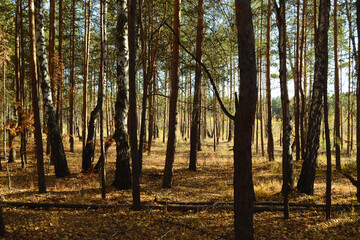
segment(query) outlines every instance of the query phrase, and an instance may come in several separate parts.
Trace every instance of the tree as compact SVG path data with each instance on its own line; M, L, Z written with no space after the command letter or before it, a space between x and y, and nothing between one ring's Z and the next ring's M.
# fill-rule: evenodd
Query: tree
M63 71L63 50L62 52L63 44L63 0L59 0L59 16L58 23L59 21L58 46L59 65L60 65L57 81L56 110L56 117L59 128L60 136L62 133L62 102L61 98L62 94Z
M176 133L176 129L177 105L179 85L179 69L180 51L180 47L178 42L178 38L180 38L180 12L181 0L174 0L174 20L173 25L174 33L172 43L173 43L172 54L171 68L170 85L170 95L169 118L169 125L167 146L165 164L163 181L162 186L164 188L170 188L172 184L173 167L175 150Z
M54 159L55 163L55 171L56 177L64 177L70 174L67 163L62 141L59 130L56 120L53 108L52 101L52 97L49 84L50 82L48 71L48 65L46 55L45 43L44 24L44 8L42 0L35 0L35 24L37 52L37 57L40 71L39 74L41 81L41 87L43 96L43 100L45 108L45 112L47 116L47 122L51 143L51 153Z
M99 81L98 100L99 110L100 120L99 118L100 124L100 148L101 170L100 174L101 176L102 198L105 199L106 197L106 165L105 167L106 162L104 149L103 124L103 106L104 90L103 92L104 87L104 83L106 80L106 70L107 48L107 4L106 0L101 0L100 3L100 39L101 43L100 52L100 72Z
M140 164L138 152L137 133L137 125L136 102L136 38L136 0L130 0L129 4L128 17L128 35L129 57L129 117L128 121L129 131L130 144L132 163L132 186L133 206L135 209L139 209L141 205L140 198Z
M84 40L84 64L83 62L84 68L83 89L83 113L82 111L83 117L83 129L82 133L83 143L83 150L84 150L86 143L85 137L87 132L86 130L87 128L87 84L89 68L89 60L90 38L90 31L91 9L91 0L85 0L85 19Z
M296 161L300 160L300 143L299 128L300 100L299 95L300 81L300 77L298 77L302 74L299 72L299 45L300 39L299 41L300 25L300 2L301 1L297 0L297 4L296 25L296 37L295 58L294 79L294 91L295 97L294 95L295 101L294 106L295 134L295 140L294 138L296 149Z
M340 110L339 89L339 74L338 47L338 34L337 13L337 0L334 0L334 8L333 12L334 16L334 57L335 73L334 75L335 101L334 105L335 111L334 129L335 135L335 152L336 166L336 170L340 171L341 169L340 154L340 138L341 140L340 133Z
M200 106L201 100L201 67L199 63L196 63L195 76L195 86L194 95L192 116L191 125L190 148L190 155L189 170L196 171L197 165L197 154L199 141L200 139L198 135L200 134L200 114L201 110ZM202 52L203 30L204 0L198 0L197 12L198 12L197 28L196 51L196 55L197 61L201 62Z
M71 60L70 73L70 85L69 98L70 104L69 102L70 107L69 112L70 110L69 118L70 116L69 122L69 126L70 130L69 134L70 152L74 152L74 126L75 96L75 15L76 7L75 0L72 0L71 6L72 10L72 14L71 27L72 25L70 41L71 53L70 62Z
M269 1L268 5L267 14L267 30L266 35L267 39L266 46L266 95L268 114L267 118L267 122L268 144L267 149L269 160L270 161L274 161L274 146L272 130L272 121L271 100L271 94L270 73L270 40L271 42L270 35L270 29L271 21L270 23L271 11L271 4Z
M41 127L39 100L37 72L36 55L35 28L34 30L35 23L34 14L34 0L29 0L29 24L30 46L30 69L31 75L32 97L32 104L34 116L34 124L35 130L34 134L35 138L35 152L37 161L38 181L39 193L46 193L46 187L44 170L43 149L43 145Z
M357 174L357 199L359 203L360 201L360 65L359 67L360 60L359 58L360 54L357 54L357 83L356 98L357 108L356 106L357 111L356 120L356 148L357 152L356 154ZM357 17L356 19L357 23L358 43L357 49L360 49L360 0L356 0L356 11Z
M254 34L251 8L249 0L236 0L235 2L237 31L240 78L239 100L236 104L235 125L234 148L234 189L235 239L253 239L254 230L253 229L253 211L254 193L252 175L252 163L251 148L252 132L255 116L257 97L256 74L256 64L255 53Z
M328 41L329 17L329 11L330 5L329 0L321 0L319 4L319 17L317 35L315 36L317 40L315 47L315 65L314 76L313 91L311 103L307 134L306 149L302 168L297 187L300 192L308 194L313 194L313 190L317 165L317 160L319 145L320 130L323 106L323 102L322 102L324 91L324 82L327 77Z
M286 0L280 0L280 7L276 6L278 5L274 1L276 10L277 24L279 31L279 44L278 42L280 65L280 74L281 94L282 116L283 123L282 130L282 145L283 149L282 154L283 178L283 182L282 191L284 198L284 218L289 218L288 194L293 184L292 156L291 149L291 137L292 131L291 122L290 107L288 95L287 82L287 71L286 62L287 58L286 49Z
M128 97L129 80L128 69L128 43L126 42L127 38L127 23L126 0L117 0L117 17L116 38L117 40L116 44L117 48L117 92L115 106L115 131L114 138L116 142L116 165L115 178L113 185L119 189L127 189L131 188L131 179L130 162L128 138L127 120L129 100Z

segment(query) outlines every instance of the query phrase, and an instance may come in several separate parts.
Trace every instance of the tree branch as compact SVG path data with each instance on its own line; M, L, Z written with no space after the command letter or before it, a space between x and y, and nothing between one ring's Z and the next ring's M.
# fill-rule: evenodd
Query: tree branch
M173 28L165 21L164 20L163 25L165 25L170 29L177 39L178 43L185 51L187 53L199 64L201 65L208 76L211 84L215 93L217 99L220 105L222 110L225 114L228 117L233 120L235 119L234 115L233 115L227 110L222 101L211 74L210 73L206 66L193 55L181 42L179 37L175 32Z

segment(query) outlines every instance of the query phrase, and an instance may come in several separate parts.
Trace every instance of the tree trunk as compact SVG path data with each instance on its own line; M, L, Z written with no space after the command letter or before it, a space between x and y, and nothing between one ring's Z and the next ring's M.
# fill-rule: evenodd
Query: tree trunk
M58 47L59 63L60 69L59 67L59 72L57 82L56 111L56 117L59 128L60 135L62 135L63 124L62 119L62 94L63 72L63 55L62 51L63 35L63 0L59 0L59 32Z
M83 110L82 114L83 120L83 128L82 132L83 146L83 151L84 151L86 143L87 123L87 86L89 67L88 69L89 61L90 37L90 31L91 9L91 0L85 0L85 20L84 49L84 68L83 89Z
M335 152L336 166L336 170L341 171L340 152L340 144L339 146L340 140L340 116L339 85L339 80L338 53L338 49L337 18L337 0L334 0L334 13L333 11L334 17L334 58L335 72L334 79L335 97L335 101L334 105L335 111L334 130L335 134Z
M167 146L165 163L164 176L162 186L164 188L170 188L172 184L173 168L174 158L175 152L176 130L177 120L176 122L177 114L177 105L179 85L179 69L180 51L180 47L178 43L178 38L180 38L180 14L181 0L174 0L174 19L173 28L175 32L173 36L172 63L171 69L170 88L170 95L169 118L169 125Z
M307 17L306 19L306 14L307 0L303 0L302 20L301 39L300 49L299 72L299 87L301 99L301 108L300 113L302 117L300 117L300 147L301 159L305 158L304 157L305 145L305 131L304 126L306 123L306 110L305 112L306 104L306 60L304 61L302 60L306 59L306 46L304 51L304 43L306 44L306 37L305 33L307 28L306 25ZM304 83L302 87L302 78ZM303 68L303 61L305 66ZM304 78L301 77L304 75ZM303 74L303 70L304 68L304 72Z
M100 32L101 36L100 59L101 63L100 64L100 73L98 91L98 101L100 116L100 147L101 157L100 155L101 161L101 170L100 174L101 178L101 188L102 198L105 199L106 197L106 158L104 149L103 124L103 109L104 89L103 85L106 80L106 74L107 44L107 5L106 0L100 0Z
M69 98L70 104L69 102L70 108L70 115L69 119L70 127L69 138L70 148L70 152L74 152L74 136L75 134L74 129L74 125L75 93L75 0L72 0L72 20L71 24L72 26L70 43L71 49L71 54L70 61L71 59L70 76L70 85Z
M32 104L34 116L34 125L35 129L34 133L35 139L35 152L37 163L38 181L39 193L46 193L46 187L44 170L43 149L43 145L41 127L39 100L38 86L36 62L36 51L35 32L34 25L35 27L34 10L34 0L29 0L29 24L30 46L30 71L31 75L32 97Z
M52 104L52 97L49 85L50 81L48 73L48 65L46 55L45 43L44 24L44 8L42 0L35 0L35 26L36 32L37 54L37 59L38 59L40 68L41 86L43 96L43 100L47 117L48 131L50 136L51 144L51 152L53 157L55 161L55 171L56 177L64 177L70 174L67 163L62 141L59 131L54 112Z
M201 98L201 67L199 63L196 63L195 76L195 84L194 95L192 117L191 125L190 148L190 155L189 170L196 171L197 167L197 153L198 149L199 139L200 117L201 110L200 106ZM196 51L196 56L197 60L201 62L202 54L203 30L204 0L198 0L197 13L198 13L197 28Z
M271 103L271 99L270 68L270 29L271 21L270 23L271 11L271 5L272 4L268 3L267 16L267 30L266 37L267 35L266 52L266 94L267 104L268 112L267 110L268 115L267 119L268 121L267 128L268 138L267 151L269 159L269 161L274 161L274 147L272 129L272 118Z
M279 31L279 41L278 45L279 49L280 69L281 98L282 106L282 117L283 121L282 132L282 150L283 182L282 191L284 199L284 218L287 219L289 218L289 214L288 195L292 185L293 185L293 173L292 164L291 139L292 129L291 122L290 107L288 95L287 82L287 71L286 62L287 58L286 51L286 0L281 0L278 8L275 2L276 11L277 23Z
M20 100L20 76L21 74L20 69L21 65L20 60L20 35L19 37L20 31L20 17L19 17L21 10L21 0L17 0L16 3L16 7L15 28L15 55L14 60L15 74L15 78L16 94L16 99L17 105L16 110L17 108L18 122L18 127L21 127L22 123L22 118L21 113L22 115Z
M235 239L254 239L253 218L253 212L254 192L252 176L252 165L251 146L252 132L256 108L257 94L255 48L254 39L254 34L252 22L252 14L249 0L236 0L235 2L238 45L239 64L240 76L240 90L239 101L236 105L235 124L234 151L234 187Z
M20 63L19 68L20 73L19 84L19 104L20 108L18 108L19 114L19 121L21 128L21 141L20 154L22 167L25 168L26 164L27 164L26 145L27 144L26 137L26 129L24 121L25 115L25 62L24 58L25 52L24 48L25 48L24 38L23 21L23 13L22 15L23 2L24 1L20 0L19 5L19 9L20 37L20 54L19 59Z
M114 186L119 189L131 189L131 179L130 162L128 138L127 120L129 100L128 97L129 84L128 65L128 51L127 32L127 8L125 0L117 0L117 26L116 30L117 48L117 93L115 105L115 132L114 136L116 143L116 164L115 179L113 183Z
M295 140L296 154L296 161L300 160L300 150L299 121L300 104L299 93L299 75L301 74L299 71L299 47L300 37L299 39L300 31L300 1L298 0L297 1L296 27L296 41L295 54L294 85L294 95L295 100L294 107L295 133L295 137L294 142Z
M139 209L141 204L140 199L140 163L138 154L137 131L137 124L136 101L136 4L136 0L132 0L129 2L128 25L128 34L129 56L129 115L128 123L129 129L130 144L132 163L132 182L133 186L132 190L133 202L133 206L135 209Z
M326 220L330 220L331 208L331 187L332 181L331 177L332 173L331 152L330 132L329 128L328 115L328 111L327 90L327 77L324 81L324 122L325 126L326 144L326 155L327 159L326 178ZM335 0L334 4L336 4L336 0Z
M324 91L323 90L324 82L327 78L328 71L328 40L329 18L329 11L330 5L329 0L321 0L319 8L319 21L318 32L316 37L318 41L315 47L315 66L313 90L310 111L305 155L303 164L297 187L299 191L308 194L313 194L314 190L315 172L316 174L317 161L322 113L323 106L322 99Z
M360 67L359 65L360 61L360 57L359 59L360 54L357 54L357 86L356 95L357 99L356 100L357 105L356 110L357 108L356 123L356 149L357 153L356 154L357 174L357 178L358 184L360 181ZM360 0L356 1L357 26L358 40L358 44L357 49L360 49ZM358 187L357 190L357 201L360 202L360 187Z
M233 90L232 92L233 84L233 65L232 44L230 44L230 78L230 82L229 105L229 110L231 113L232 109L232 96ZM230 118L229 120L228 135L228 142L231 142L232 140L232 128L233 122Z
M259 104L260 122L260 131L261 149L261 155L264 156L265 154L264 149L264 145L263 128L263 114L262 97L262 78L260 73L259 76L259 99L260 97ZM261 57L260 59L260 67L262 64Z

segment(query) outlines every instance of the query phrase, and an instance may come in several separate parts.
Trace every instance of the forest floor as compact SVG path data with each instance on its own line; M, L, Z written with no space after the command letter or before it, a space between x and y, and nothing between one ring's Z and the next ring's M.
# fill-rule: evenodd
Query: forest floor
M158 209L144 208L139 211L131 210L131 190L120 191L111 186L114 177L115 159L115 145L111 147L107 156L107 198L102 200L98 174L84 175L81 172L82 146L78 140L74 153L70 153L68 143L64 140L71 176L64 179L55 179L53 166L46 165L46 174L47 194L37 194L36 161L34 157L33 146L28 147L28 166L23 170L19 160L9 165L11 180L11 190L8 189L7 171L0 171L1 195L2 201L17 202L98 204L105 205L119 205L119 207L103 209L67 209L49 208L31 209L24 207L3 206L8 239L233 239L233 211L229 208L217 208L217 203L230 202L234 199L232 183L233 171L232 144L222 140L214 153L212 139L207 139L199 153L197 173L187 170L189 159L189 141L180 140L177 144L174 169L173 185L172 189L162 189L161 185L165 158L166 145L159 139L154 142L150 154L144 152L143 171L141 182L141 198L143 205L164 206L163 202L178 202L191 204L209 202L208 208L201 210L174 211L169 208ZM360 239L360 221L359 212L355 210L345 211L333 211L331 220L325 221L325 211L315 208L290 211L290 220L284 220L282 211L267 211L254 214L255 239ZM255 153L254 148L253 163L254 186L257 202L267 201L278 202L282 201L281 189L282 177L280 145L276 143L276 162L268 162L267 158ZM290 196L290 201L296 203L308 203L325 204L325 154L319 157L319 166L316 179L314 196L308 196L293 190ZM334 171L332 194L333 204L356 204L356 189L342 174ZM349 158L343 156L342 161L344 170L355 173L355 157ZM301 168L301 162L294 162L295 184Z

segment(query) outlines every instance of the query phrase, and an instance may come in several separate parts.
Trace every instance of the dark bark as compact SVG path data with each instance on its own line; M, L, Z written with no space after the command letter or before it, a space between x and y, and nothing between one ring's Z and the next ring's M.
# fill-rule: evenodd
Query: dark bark
M305 155L303 164L297 187L300 192L313 195L314 189L314 184L317 165L317 159L318 153L320 132L323 104L322 100L324 91L324 82L327 78L328 70L328 40L329 18L329 12L330 4L329 0L321 0L319 7L319 24L316 37L317 41L315 48L315 66L313 90L310 111Z
M331 173L332 175L331 151L330 132L329 128L328 115L328 111L327 90L327 79L325 79L324 82L324 120L325 128L326 148L327 165L326 172L326 220L330 220L331 206L331 189L332 179Z
M44 170L43 149L40 114L38 86L37 72L36 63L36 56L35 31L34 27L35 23L34 14L34 0L29 0L29 24L30 46L30 71L31 75L32 97L32 104L34 116L34 125L35 129L34 133L35 141L35 153L37 162L38 184L39 189L39 193L46 193L46 187Z
M268 138L267 151L269 159L269 161L274 161L274 144L272 130L272 122L271 99L270 68L270 28L271 22L270 24L271 10L271 5L269 2L267 12L268 10L267 17L267 30L266 37L267 35L266 52L266 96L268 113L267 120L267 130Z
M95 108L93 110L90 115L90 118L88 126L88 132L87 139L85 147L83 151L82 160L82 171L86 173L90 171L91 167L92 159L94 154L95 146L94 138L95 132L95 123L97 118L100 111L100 107L101 107L98 103Z
M299 120L300 116L299 117L300 111L300 101L299 94L300 82L299 77L301 73L299 71L299 44L300 40L299 36L300 30L300 2L301 1L297 0L297 4L296 25L297 26L296 33L296 49L295 58L294 79L294 99L295 97L294 109L295 135L294 141L296 149L295 150L295 159L296 161L300 160L300 128Z
M62 135L62 123L63 125L62 118L62 103L61 99L62 93L63 71L63 70L62 66L59 70L59 73L57 81L56 110L56 117L59 128L60 135ZM59 0L59 17L58 21L59 27L58 48L59 63L61 67L63 63L62 43L63 45L63 0Z
M5 221L4 223L3 211L1 206L0 209L0 236L6 236Z
M115 179L113 183L114 186L119 189L131 189L131 180L130 161L127 127L127 122L128 106L129 102L128 97L128 77L129 77L127 69L128 65L128 43L126 42L127 32L127 23L126 0L117 0L117 26L116 30L117 48L117 93L115 105L115 131L114 138L116 142L116 162Z
M196 63L195 76L195 85L192 115L191 124L190 148L190 155L189 170L196 171L197 167L197 155L199 140L200 140L199 136L200 130L199 132L200 126L200 114L201 110L200 106L201 98L201 67L199 63ZM197 60L201 62L202 52L203 30L204 0L198 0L197 12L198 12L197 28L196 51L196 56Z
M240 91L239 100L236 105L235 124L234 149L234 208L235 220L234 224L235 230L235 239L254 239L253 218L253 212L254 192L252 176L252 161L251 150L252 130L255 116L257 97L255 46L254 41L254 33L252 21L252 14L249 0L236 0L235 2L239 60L240 80Z
M357 84L356 97L357 97L356 101L357 105L356 110L357 108L356 123L356 154L357 174L357 181L360 182L360 69L359 65L360 61L360 57L359 59L360 54L357 54ZM358 38L358 44L357 49L360 49L360 0L357 0L356 3L357 28ZM360 187L358 187L357 190L357 201L360 202Z
M140 164L138 152L137 131L136 97L136 37L136 0L132 0L129 2L128 23L128 34L129 56L129 112L128 116L129 116L128 122L129 130L130 145L132 164L132 184L133 208L140 209L141 205L140 198Z
M71 59L70 76L70 85L69 98L70 104L69 102L70 108L69 121L70 127L69 138L70 148L70 152L74 152L74 134L75 136L74 127L74 122L75 100L75 10L75 0L72 0L71 6L72 8L72 15L71 26L72 24L71 36L70 40L71 54L70 61Z
M340 128L340 110L339 77L339 68L338 63L339 65L338 56L338 36L337 31L338 33L337 14L337 0L334 0L334 8L333 12L334 16L334 62L335 72L334 76L335 100L334 106L335 110L334 128L334 132L335 136L334 135L335 149L335 154L336 170L341 171L340 150L340 143L341 139Z
M289 192L293 183L293 174L292 161L293 163L291 148L291 137L292 131L290 109L290 105L288 96L287 79L287 71L286 62L287 58L286 49L286 0L280 0L280 6L278 7L275 1L277 23L279 31L279 41L278 45L279 49L280 69L281 98L282 108L282 118L283 122L282 131L282 155L283 177L283 183L282 190L284 201L284 218L287 219L289 218L289 211L288 198Z
M100 147L101 167L100 177L101 181L101 190L102 198L105 199L106 197L106 159L104 147L104 143L103 130L104 130L103 123L103 114L104 84L106 80L106 71L107 67L106 63L107 55L107 4L106 0L100 0L100 22L101 20L100 28L101 38L100 36L101 43L100 52L100 71L98 91L98 104L100 107L100 120L99 118L100 124Z
M55 171L56 177L64 177L70 174L67 163L62 141L59 131L58 125L56 121L55 114L53 108L52 102L52 98L49 85L50 81L48 71L48 65L46 55L45 43L44 24L44 9L42 0L35 0L35 26L36 32L37 54L37 58L39 63L41 83L43 98L47 120L48 133L50 137L51 145L51 153L53 158L55 162Z
M175 0L174 5L174 19L173 25L174 33L172 41L173 43L171 67L170 88L170 95L169 118L169 125L167 146L165 164L164 172L164 176L162 186L164 188L170 188L172 185L173 167L175 151L176 131L177 120L176 122L177 114L177 105L179 85L179 69L180 51L180 47L179 43L178 38L180 38L180 6L181 0Z

